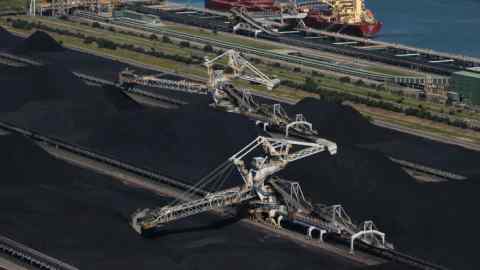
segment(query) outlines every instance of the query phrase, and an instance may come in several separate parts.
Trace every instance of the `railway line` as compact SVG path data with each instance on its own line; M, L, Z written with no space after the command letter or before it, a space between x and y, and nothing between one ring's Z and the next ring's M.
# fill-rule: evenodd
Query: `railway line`
M183 191L188 190L195 194L202 196L207 195L207 191L190 186L180 179L164 174L161 172L156 173L144 168L139 167L116 159L107 155L69 143L55 137L42 135L36 132L5 122L0 122L0 129L5 131L24 136L44 147L49 147L67 152L80 157L104 164L112 168L116 168L151 181L152 182L162 184ZM377 248L367 244L360 244L358 249L383 259L394 261L424 270L447 270L444 267L394 250ZM30 252L26 257L30 254L36 256L32 258L38 261L40 267L50 261L49 257L39 256L42 255L19 245L11 245L8 254L15 256L25 250ZM57 264L52 267L59 267L57 266L68 267L55 260L52 262ZM48 269L77 270L74 268L45 268ZM2 239L0 237L0 244Z
M31 248L17 242L4 236L0 236L0 253L13 257L22 262L28 265L30 265L36 268L50 270L78 270L77 268L59 260L49 256Z
M297 64L307 66L311 68L316 68L340 73L376 81L383 82L394 82L396 77L388 75L362 70L347 66L335 64L330 62L291 55L287 55L236 43L223 41L219 40L171 30L154 27L138 21L126 18L112 20L85 12L77 12L75 16L82 18L101 22L107 24L131 28L156 34L166 35L170 37L197 43L206 44L227 50L232 49L247 54L268 58L268 59L285 61L289 63Z
M255 35L259 38L290 45L325 51L399 66L416 69L441 75L449 75L453 72L480 65L480 59L466 56L456 55L438 52L427 49L422 49L396 44L349 36L343 34L309 29L306 31L297 31L297 33L293 33L281 35L272 35L264 31ZM218 16L212 16L208 18L210 10L197 11L197 14L192 13L179 17L174 10L163 10L155 8L143 6L128 7L138 12L155 15L162 19L184 24L210 29L227 32L233 32L233 25L225 23L231 19L228 17L218 18ZM252 33L244 33L248 36Z

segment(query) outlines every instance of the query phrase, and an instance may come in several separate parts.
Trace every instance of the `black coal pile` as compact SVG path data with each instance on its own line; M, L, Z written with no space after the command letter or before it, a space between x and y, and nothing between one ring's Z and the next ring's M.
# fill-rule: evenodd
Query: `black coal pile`
M162 78L172 80L182 80L182 77L176 75L163 73L129 65L115 60L84 53L70 49L63 48L60 44L44 32L38 31L33 34L27 39L16 38L16 44L20 46L10 52L14 54L27 55L30 59L52 66L58 66L67 67L69 70L91 76L111 81L118 81L118 73L128 68L142 75L157 75ZM200 103L207 104L210 102L210 98L204 95L199 95L178 91L166 89L151 88L142 86L137 86L138 88L150 91L156 94L183 101L192 104L196 104ZM6 40L12 40L13 35L6 31L0 32L0 40L4 35ZM9 49L15 46L8 46Z
M330 204L342 204L355 220L360 221L372 219L378 226L400 250L444 265L453 269L478 269L478 264L475 259L473 243L480 240L479 236L467 233L480 225L480 219L466 217L475 211L479 202L475 195L479 191L478 176L479 167L475 164L479 157L479 153L460 148L373 126L356 112L346 106L313 100L305 100L291 109L305 114L322 135L340 144L338 154L333 157L324 154L312 157L290 165L282 174L288 179L300 181L305 193L309 194L314 202L320 202ZM422 184L415 181L400 168L389 160L388 155L441 169L464 173L470 176L470 181ZM460 226L465 235L451 230Z
M0 49L3 49L14 48L21 43L23 39L12 34L6 30L2 27L0 27Z
M36 31L31 35L21 44L16 48L15 48L14 52L19 53L42 52L59 52L64 50L64 48L49 35L42 31Z
M119 89L110 87L105 88L89 86L69 72L64 67L47 65L38 67L6 68L1 71L0 79L3 86L11 91L5 91L4 96L0 102L0 109L5 113L1 116L2 120L46 134L61 137L78 136L95 128L103 120L123 112L140 110L143 108L134 102Z
M338 149L338 153L334 156L324 153L310 157L289 165L281 174L287 179L300 182L305 193L309 194L314 202L319 202L329 204L342 204L355 219L359 221L374 219L382 229L391 233L404 231L402 226L404 222L398 218L398 214L405 210L403 194L417 194L415 181L400 168L384 156L374 151L360 149L356 147L344 146Z
M478 189L473 176L478 175L478 153L424 140L373 126L350 107L311 99L306 99L288 110L294 112L303 113L321 135L339 144L339 153L333 157L323 154L293 163L282 173L285 178L300 182L305 192L314 202L342 204L356 221L373 219L399 249L456 269L478 269L471 244L479 240L472 231L480 225L474 214L478 203L475 195ZM142 109L118 91L87 86L66 71L81 69L91 75L101 74L106 79L115 77L124 64L67 50L42 52L33 49L30 55L50 64L45 67L11 70L6 73L0 72L2 87L15 90L6 91L6 98L0 100L2 119L90 147L141 167L145 167L193 183L225 160L257 136L257 132L252 122L238 115L216 111L203 104L184 106L180 110ZM160 203L129 192L106 181L103 187L96 186L98 177L91 174L83 178L68 173L70 168L55 169L29 156L29 162L17 160L18 166L30 166L27 173L38 172L23 178L41 183L36 185L26 180L18 180L18 190L1 188L0 192L12 192L1 197L18 203L13 204L5 202L0 204L6 211L0 226L9 226L5 233L15 235L17 226L25 242L36 240L34 246L52 250L53 254L61 254L87 269L95 269L93 262L98 263L104 269L128 267L130 269L159 267L187 269L198 263L198 268L210 267L213 261L218 262L217 268L244 267L258 268L259 262L264 267L273 269L298 267L298 261L309 263L322 258L296 254L294 261L282 261L292 257L289 252L298 252L277 239L258 240L254 232L234 232L235 225L212 225L209 219L195 229L184 229L153 241L116 237L130 231L124 225L131 208ZM472 176L470 182L419 184L389 160L387 155ZM314 267L325 265L325 269L340 269L323 261ZM50 245L38 234L57 241ZM19 178L12 173L5 181ZM266 266L264 258L273 258ZM220 259L233 257L233 262ZM74 217L66 217L71 213L79 213ZM31 220L41 223L31 226ZM5 147L17 143L9 141ZM252 254L261 259L252 260ZM107 259L103 259L105 249L107 253ZM13 200L22 195L22 200Z
M25 138L10 135L0 137L0 160L2 164L2 177L0 181L0 226L1 234L82 269L256 269L291 269L295 267L306 269L314 268L335 269L352 269L352 265L338 258L311 251L271 235L260 233L236 222L236 218L226 219L205 215L183 220L172 227L166 227L163 235L150 239L141 238L128 225L129 214L137 208L164 204L168 200L132 187L125 186L118 181L73 166L53 158Z
M222 112L203 105L187 105L177 110L170 110L154 109L141 111L134 113L120 115L111 119L81 144L108 154L128 162L170 175L193 183L225 161L235 153L257 137L257 131L254 122L236 114Z
M480 237L469 232L480 226L480 220L471 216L480 202L476 195L480 190L479 182L453 182L430 184L417 183L395 164L382 154L376 151L368 150L353 146L341 146L336 157L323 154L290 164L281 174L287 179L299 181L304 191L313 201L329 204L342 204L353 219L357 221L373 220L379 229L387 233L387 239L395 244L398 250L456 269L477 269L479 265L474 254L474 242L480 241ZM452 229L462 227L462 234Z
M346 144L362 144L382 141L387 139L386 132L379 129L382 129L369 123L369 121L354 109L352 107L333 102L326 101L313 98L305 98L293 106L288 109L293 113L302 113L308 121L312 123L314 128L317 129L321 136L334 141L341 145Z
M290 108L287 107L291 114L296 113L300 113L304 114L308 121L312 122L313 126L319 131L319 135L335 142L341 146L346 145L355 145L367 149L378 151L388 156L420 164L447 171L464 175L468 177L474 178L480 175L480 168L475 161L480 160L480 153L457 146L447 144L433 141L415 136L379 127L372 124L358 112L350 106L340 104L311 98L306 98Z
M403 133L391 131L392 137L387 141L366 144L361 147L382 152L389 156L428 166L463 175L472 179L480 178L480 166L478 166L478 160L480 160L480 152L449 144L434 141Z

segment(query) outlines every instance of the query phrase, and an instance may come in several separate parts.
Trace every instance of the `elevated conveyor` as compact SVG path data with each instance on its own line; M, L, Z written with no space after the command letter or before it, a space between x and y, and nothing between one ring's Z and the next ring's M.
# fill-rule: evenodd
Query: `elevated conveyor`
M256 28L268 34L273 35L279 35L279 33L266 28L259 22L248 14L245 10L236 8L231 9L231 11L236 17L242 20L255 28Z

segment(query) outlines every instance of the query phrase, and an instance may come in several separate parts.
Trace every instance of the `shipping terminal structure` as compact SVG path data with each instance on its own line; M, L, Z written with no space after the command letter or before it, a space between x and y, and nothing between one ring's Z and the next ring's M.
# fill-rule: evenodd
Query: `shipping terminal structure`
M205 7L208 9L224 11L229 11L233 9L243 9L249 12L273 12L288 9L293 9L297 12L305 15L303 21L307 27L323 30L347 34L364 37L373 37L381 30L383 23L377 20L371 10L367 9L363 0L295 0L291 1L277 0L206 0Z

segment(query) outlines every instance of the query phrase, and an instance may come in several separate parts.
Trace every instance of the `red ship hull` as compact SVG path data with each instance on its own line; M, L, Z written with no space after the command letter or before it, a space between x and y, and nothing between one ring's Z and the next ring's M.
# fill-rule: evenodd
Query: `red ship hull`
M272 9L274 5L274 0L205 0L205 8L210 9L222 11L228 11L234 8L241 8L241 7L245 8L249 11L256 11Z
M345 34L364 37L372 37L376 35L381 29L384 23L378 21L371 23L350 24L334 23L324 20L315 16L307 16L304 21L307 26L312 28Z
M304 20L305 24L309 27L321 30L323 30L364 37L372 37L380 31L384 23L378 21L370 23L348 24L334 23L328 21L317 14L309 14ZM233 8L238 8L242 7L250 11L268 10L275 9L274 4L274 0L205 0L205 8L222 11L228 11Z

